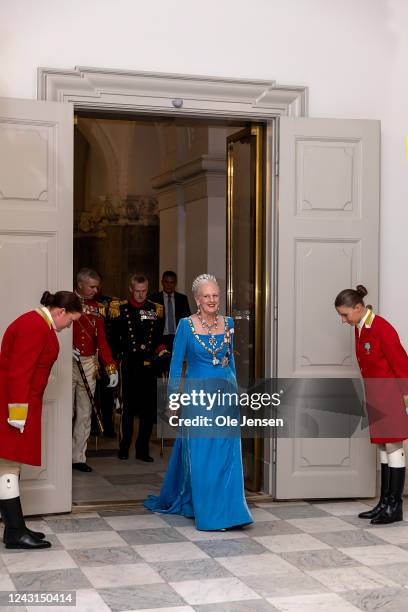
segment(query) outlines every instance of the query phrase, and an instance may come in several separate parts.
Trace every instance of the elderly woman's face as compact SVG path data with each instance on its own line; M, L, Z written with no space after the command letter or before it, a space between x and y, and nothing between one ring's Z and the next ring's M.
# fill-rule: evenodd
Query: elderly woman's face
M215 283L209 282L201 284L199 291L196 297L197 306L199 305L203 314L212 315L214 316L218 311L220 301L220 297L219 288Z

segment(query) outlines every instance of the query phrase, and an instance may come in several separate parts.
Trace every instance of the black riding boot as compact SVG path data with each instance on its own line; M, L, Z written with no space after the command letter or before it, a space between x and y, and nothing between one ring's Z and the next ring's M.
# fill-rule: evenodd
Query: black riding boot
M20 497L10 499L0 500L0 509L5 527L5 542L6 548L13 549L34 549L49 548L51 543L33 536L26 528L21 506Z
M41 540L45 538L45 534L44 533L35 531L30 529L26 526L26 529L29 534L34 537ZM3 543L6 543L7 533L7 526L8 525L4 524L3 539ZM20 479L20 474L19 476L19 481Z
M43 532L39 532L29 529L26 525L26 529L29 534L33 537L37 539L42 540L45 538L45 534ZM3 543L6 543L7 526L4 526L3 539Z
M364 511L358 515L359 518L368 519L372 519L378 516L387 505L388 503L389 484L390 474L390 469L388 464L381 463L381 490L379 502L377 504L374 508L368 511Z
M390 486L389 490L388 503L381 513L371 520L371 524L387 524L403 520L403 506L402 495L404 487L405 477L405 467L401 467L399 468L390 468Z

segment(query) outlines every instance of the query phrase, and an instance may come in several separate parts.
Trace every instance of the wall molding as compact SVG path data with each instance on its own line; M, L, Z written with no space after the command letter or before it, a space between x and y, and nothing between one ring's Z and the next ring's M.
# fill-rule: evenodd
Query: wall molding
M92 110L140 112L173 116L205 115L235 118L240 117L266 119L279 115L304 116L308 115L308 87L281 85L272 80L249 80L191 75L115 70L79 66L72 69L38 68L37 99L42 100L69 102L73 103L76 110L88 109Z

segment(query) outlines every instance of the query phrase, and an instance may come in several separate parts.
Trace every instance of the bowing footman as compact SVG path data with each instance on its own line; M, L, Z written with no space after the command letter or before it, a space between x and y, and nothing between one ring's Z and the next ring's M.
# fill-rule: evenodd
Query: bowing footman
M371 306L365 305L364 299L368 292L364 285L359 285L354 289L345 289L338 294L335 301L335 307L343 322L355 327L355 345L357 361L364 381L366 406L369 420L371 442L378 446L381 465L381 491L379 501L374 508L359 514L359 518L371 520L371 524L388 524L403 520L403 494L405 478L405 455L403 445L404 440L408 439L408 356L400 341L398 334L391 324L379 315L375 314Z
M7 548L17 549L21 548L28 549L48 548L52 545L44 539L44 534L27 528L23 516L20 499L19 486L19 477L22 464L41 466L41 426L42 400L52 366L57 358L59 351L59 344L56 333L69 326L81 317L81 305L76 295L71 292L62 291L52 294L47 291L43 294L41 301L42 306L19 317L8 327L3 336L0 358L0 509L4 525L4 533L3 540Z

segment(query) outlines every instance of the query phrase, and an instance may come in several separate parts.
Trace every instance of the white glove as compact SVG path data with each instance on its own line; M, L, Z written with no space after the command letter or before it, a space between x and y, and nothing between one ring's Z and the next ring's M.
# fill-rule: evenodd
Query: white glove
M20 430L20 433L23 433L26 420L17 420L9 419L8 417L7 421L9 425L16 428Z
M118 374L119 373L115 372L109 375L109 383L107 386L108 388L112 388L117 386L118 384Z
M72 350L72 355L74 360L79 361L80 359L80 350L74 347Z

